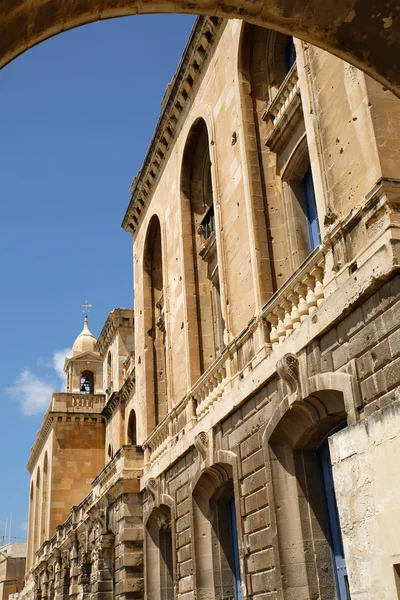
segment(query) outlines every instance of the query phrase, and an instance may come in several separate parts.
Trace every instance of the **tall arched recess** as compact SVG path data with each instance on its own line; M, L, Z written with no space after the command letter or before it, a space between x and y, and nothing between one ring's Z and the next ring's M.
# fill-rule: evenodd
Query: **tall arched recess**
M144 252L143 275L144 321L146 339L145 362L146 393L147 401L147 421L148 433L161 422L168 412L167 389L166 355L164 300L163 265L161 227L159 219L155 214L150 221L146 237Z
M189 350L198 356L199 373L192 373L192 380L205 371L211 365L223 348L224 323L221 308L219 271L214 212L214 200L210 154L210 141L205 121L200 118L193 124L188 136L184 152L181 177L182 228L184 248L184 262L189 339Z
M271 125L265 117L265 110L273 101L290 68L293 46L293 38L269 29L243 23L239 55L239 74L241 101L244 118L244 143L248 162L252 165L250 191L254 211L259 215L264 214L264 220L257 218L254 223L257 248L265 248L262 256L269 257L269 264L262 263L259 269L261 281L260 282L261 304L265 303L274 292L281 287L294 270L287 257L286 244L287 236L283 201L277 167L278 156L276 150L272 151L266 144Z

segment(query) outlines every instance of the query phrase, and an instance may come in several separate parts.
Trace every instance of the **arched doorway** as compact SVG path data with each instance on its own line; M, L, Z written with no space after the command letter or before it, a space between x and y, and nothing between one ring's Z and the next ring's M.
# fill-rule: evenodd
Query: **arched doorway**
M230 465L217 464L204 472L196 483L193 492L193 503L194 547L196 578L196 589L199 597L205 597L231 598L235 600L242 600L242 594L236 510L236 502L233 483L232 472Z
M153 600L174 600L174 570L173 549L171 523L171 511L167 506L163 505L153 509L147 521L145 530L146 578L146 598Z
M294 593L308 593L311 589L322 598L336 598L340 600L350 600L344 552L341 537L340 524L335 495L328 441L330 436L340 428L346 426L346 412L342 393L335 390L326 390L313 393L303 400L297 401L285 411L281 410L282 417L268 427L264 437L268 459L276 522L283 596L287 598Z

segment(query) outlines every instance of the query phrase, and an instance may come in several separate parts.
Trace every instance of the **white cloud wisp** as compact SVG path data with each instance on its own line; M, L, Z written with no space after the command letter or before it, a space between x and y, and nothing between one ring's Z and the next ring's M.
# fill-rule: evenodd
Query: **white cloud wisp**
M24 369L15 383L6 390L13 398L19 402L23 414L27 416L37 415L44 412L47 408L50 402L53 390L53 386L43 379L34 375L28 368Z
M72 352L72 348L66 348L62 350L56 350L53 355L53 367L62 383L62 387L61 391L65 391L66 387L66 375L64 371L64 364L66 357L71 356Z
M6 389L8 394L20 404L22 413L26 416L31 416L40 414L45 412L49 405L54 391L57 391L54 380L48 379L35 375L29 368L25 368L14 383ZM54 369L58 379L62 381L61 391L65 391L66 378L63 369L65 358L71 354L71 349L56 350L53 355L53 362L52 369Z

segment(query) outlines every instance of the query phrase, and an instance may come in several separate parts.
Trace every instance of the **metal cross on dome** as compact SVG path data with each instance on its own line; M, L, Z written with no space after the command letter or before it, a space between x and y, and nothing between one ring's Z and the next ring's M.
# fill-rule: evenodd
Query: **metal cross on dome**
M86 313L86 317L88 315L92 306L92 305L87 302L89 301L86 301L85 304L82 305L83 311L81 312Z

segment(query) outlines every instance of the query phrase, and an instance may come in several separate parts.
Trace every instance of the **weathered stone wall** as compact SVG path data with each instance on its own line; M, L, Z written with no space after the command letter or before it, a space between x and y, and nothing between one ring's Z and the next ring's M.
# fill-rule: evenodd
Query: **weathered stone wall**
M104 437L105 429L101 415L91 415L87 414L79 415L73 414L59 416L54 424L52 451L52 469L50 481L50 526L49 531L50 537L55 532L56 526L64 522L69 515L71 507L80 503L90 490L92 482L105 465L104 452L105 441Z
M387 283L328 332L315 340L299 353L300 383L306 397L300 401L300 415L307 397L320 398L314 406L319 415L306 428L297 414L291 423L283 420L291 411L290 390L282 378L275 376L257 392L244 400L239 408L209 431L205 455L196 447L157 477L157 495L145 494L144 510L145 520L154 508L163 504L168 497L174 506L176 594L178 598L188 600L194 597L196 586L196 562L199 558L193 523L193 491L199 474L230 460L233 466L233 487L237 501L237 522L244 598L260 599L269 598L287 598L308 598L311 589L319 589L325 598L333 593L333 575L321 501L322 487L317 474L303 483L293 460L291 436L298 440L293 447L304 448L302 459L308 463L308 478L313 469L317 472L314 453L325 436L348 415L349 420L362 420L334 435L331 444L333 455L335 483L338 487L340 517L343 521L343 534L348 567L352 596L370 600L378 597L395 599L393 565L400 553L396 526L391 524L397 511L396 478L397 427L400 413L396 403L393 408L381 409L398 398L400 371L394 362L399 353L396 345L400 306L400 276ZM337 395L325 418L321 409L327 395ZM370 576L371 586L364 584L364 570L368 570L371 556L373 560ZM315 492L299 493L302 486L310 486ZM386 587L378 594L383 572ZM370 372L360 369L369 360ZM321 557L314 563L308 558L314 554ZM371 392L368 380L372 377L375 384ZM311 555L307 548L310 543L316 548ZM349 382L348 390L341 386L340 381Z
M398 458L400 451L400 415L399 388L391 393L393 402L360 422L333 435L330 441L336 492L352 598L367 600L397 600L399 589L395 587L399 582L400 545L399 498L400 467ZM397 367L395 378L399 380L399 371ZM384 368L379 371L384 378ZM393 382L393 374L389 380Z

